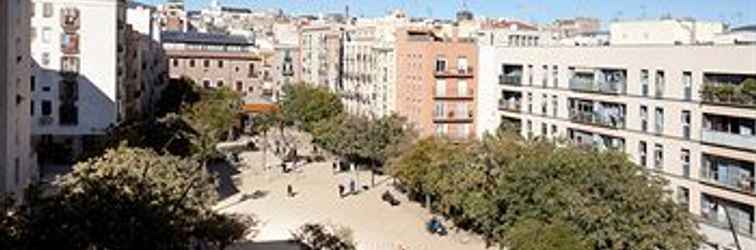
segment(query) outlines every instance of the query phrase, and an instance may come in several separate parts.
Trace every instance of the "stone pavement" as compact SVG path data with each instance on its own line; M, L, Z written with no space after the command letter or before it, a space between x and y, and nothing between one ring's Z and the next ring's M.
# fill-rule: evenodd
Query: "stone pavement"
M358 194L339 198L337 186L340 183L347 184L349 179L355 175L349 172L333 174L331 161L308 164L289 174L282 174L280 168L263 168L262 152L246 152L241 155L247 166L234 180L240 192L221 201L215 208L227 213L253 214L261 221L260 232L251 240L256 241L275 241L291 239L291 232L306 223L320 223L345 226L353 230L354 239L359 250L393 250L397 249L416 250L450 250L485 249L485 245L479 237L471 234L459 233L450 228L447 236L430 235L425 229L425 222L432 216L416 202L410 202L402 195L394 190L386 177L376 177L376 187ZM389 190L402 202L400 206L392 207L380 198L385 190ZM250 194L257 190L268 193L261 198L241 200L242 194ZM359 172L360 185L370 185L370 172ZM287 196L286 187L289 183L293 186L296 196L292 198ZM281 161L268 154L267 159L269 164ZM452 226L446 222L447 227Z

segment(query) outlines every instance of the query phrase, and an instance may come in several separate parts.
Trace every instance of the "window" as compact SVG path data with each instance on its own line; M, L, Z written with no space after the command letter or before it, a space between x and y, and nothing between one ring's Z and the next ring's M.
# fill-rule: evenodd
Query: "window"
M446 81L442 80L438 80L436 83L435 89L436 91L436 96L446 96Z
M558 66L556 65L554 65L552 69L552 76L553 86L554 88L558 88L558 78L559 74L558 71Z
M48 18L53 16L53 7L52 3L43 3L43 17Z
M468 63L467 58L463 57L459 57L458 59L457 66L458 71L461 72L470 73L468 72L469 70L470 72Z
M195 61L194 59L190 59L189 62L189 66L191 67L195 67Z
M547 115L548 105L548 95L544 94L543 93L541 103L542 115L546 116Z
M687 149L681 149L681 156L682 168L683 176L687 178L690 176L690 151Z
M203 64L205 68L211 67L210 66L210 60L204 60Z
M218 80L216 83L216 87L221 88L219 87L223 87L224 83L223 80Z
M679 186L677 190L677 202L687 210L689 205L689 189L685 187Z
M457 90L458 96L463 96L461 97L467 96L469 95L468 90L468 85L466 81L462 80L460 80L457 85L458 89Z
M663 146L660 144L655 144L654 155L654 167L658 169L660 169L662 168L663 160Z
M532 93L528 93L528 112L531 113L533 112L533 95Z
M203 83L203 87L206 88L210 88L211 86L211 82L208 80L204 80Z
M256 77L255 72L255 67L254 63L250 63L248 66L248 77L251 78L252 78Z
M32 43L36 41L37 34L37 30L36 27L31 27L30 32L30 40Z
M658 70L656 71L655 80L655 94L656 98L662 98L664 94L665 84L665 78L664 71Z
M638 149L639 159L639 165L644 166L642 167L647 167L647 145L645 141L641 141L640 140Z
M533 134L532 130L533 125L531 120L528 120L527 123L527 138L531 139L533 138Z
M644 96L648 96L649 92L649 70L644 69L642 70L641 71L640 77L641 87L641 95Z
M533 86L533 65L528 65L528 81L529 85Z
M243 82L241 81L237 81L236 84L236 91L240 92L243 91Z
M172 59L173 68L174 67L178 67L179 63L179 59Z
M547 124L545 123L541 123L541 135L544 137L546 137L548 133L547 126Z
M548 73L549 69L548 65L543 65L542 68L542 75L541 73L542 81L542 85L543 87L547 87L548 83Z
M30 103L30 115L33 116L35 115L35 104L34 100L31 100Z
M647 107L642 105L641 107L640 105L640 111L641 127L641 131L646 132L647 132L648 128L648 111Z
M552 95L552 109L553 117L557 117L558 115L558 99L557 95Z
M41 36L42 42L46 44L50 43L51 39L51 33L52 31L50 27L43 27L42 30Z
M66 54L78 54L79 52L79 36L78 34L70 33L65 33L61 35L61 51Z
M36 87L36 77L33 75L31 75L30 78L30 89L32 92L35 91Z
M33 17L36 15L36 3L32 2L30 2L30 7L29 5L30 11L30 16Z
M554 137L556 137L558 132L556 131L558 130L556 125L554 124L552 124L551 127L551 135Z
M438 57L436 61L436 66L435 68L436 72L442 72L446 71L447 65L446 66L447 62L446 59L443 57Z
M41 106L43 116L47 116L51 115L52 111L52 102L48 100L43 100L42 103L42 108Z
M224 66L224 62L221 60L220 60L216 63L218 63L218 68L223 68Z
M684 100L690 101L692 97L692 73L690 72L683 72L683 79L682 79L684 90Z
M681 121L682 125L682 130L683 138L688 139L690 139L691 129L691 112L686 110L685 109L682 113Z
M444 113L444 107L443 103L435 103L434 117L441 118L442 118L445 116Z
M664 126L664 112L662 108L661 107L657 107L655 111L655 131L657 134L661 134L663 132Z

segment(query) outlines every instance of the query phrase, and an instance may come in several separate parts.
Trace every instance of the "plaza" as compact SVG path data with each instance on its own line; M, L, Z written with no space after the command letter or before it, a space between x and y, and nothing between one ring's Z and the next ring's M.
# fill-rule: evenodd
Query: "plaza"
M338 193L338 184L347 184L353 176L359 175L359 186L371 184L371 173L367 171L334 173L331 160L305 164L284 175L280 168L265 168L263 164L267 161L268 166L275 166L281 161L272 154L263 155L262 151L241 153L243 165L242 170L232 178L239 192L224 199L215 207L223 213L252 214L260 221L259 231L249 239L258 242L277 242L291 239L293 231L305 223L320 223L348 227L353 231L353 238L359 250L428 249L449 250L486 249L485 244L480 237L471 233L455 230L449 222L444 223L449 230L449 235L443 236L430 234L425 228L425 223L433 216L418 203L410 201L393 187L389 176L375 176L376 186L356 194L340 197ZM388 190L402 203L394 207L381 200L381 195ZM260 191L265 194L256 198L243 198L244 194L250 195L256 191ZM287 195L287 185L292 185L296 194L293 198Z

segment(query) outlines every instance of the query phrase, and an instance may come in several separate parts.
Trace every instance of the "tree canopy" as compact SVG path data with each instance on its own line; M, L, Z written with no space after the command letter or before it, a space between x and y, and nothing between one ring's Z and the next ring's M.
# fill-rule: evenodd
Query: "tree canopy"
M544 141L527 141L511 136L488 136L481 141L468 144L454 144L442 139L431 138L422 140L391 163L390 171L411 193L430 194L434 199L433 208L449 217L460 226L471 229L484 235L488 240L508 245L507 235L519 223L563 221L568 230L575 230L579 241L585 241L596 249L695 249L701 241L692 215L671 200L664 189L665 181L632 163L623 153L611 151L587 150L570 146L560 146Z
M110 150L101 157L77 164L72 173L66 175L59 180L58 190L51 194L43 194L33 189L28 192L25 205L17 208L7 207L13 213L3 213L3 221L12 221L9 227L15 233L5 242L0 242L4 249L190 249L193 243L204 242L214 246L223 247L244 237L253 223L249 218L217 214L211 209L217 197L215 179L196 162L172 156L158 154L151 150L120 147Z

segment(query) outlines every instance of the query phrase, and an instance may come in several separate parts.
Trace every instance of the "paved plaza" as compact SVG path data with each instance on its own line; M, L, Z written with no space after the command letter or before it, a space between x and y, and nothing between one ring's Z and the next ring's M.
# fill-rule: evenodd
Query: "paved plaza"
M350 227L353 231L357 249L373 250L416 249L450 250L485 249L485 245L479 237L465 232L458 233L451 227L447 236L432 235L425 230L425 223L431 216L428 211L415 202L409 202L406 198L391 187L391 180L384 176L376 177L377 186L361 193L340 198L338 194L338 184L346 184L356 175L352 172L334 173L332 167L332 161L305 164L288 174L283 174L280 168L265 168L263 164L275 165L281 161L269 153L265 158L261 152L247 152L240 154L245 166L232 179L239 192L227 197L218 204L216 208L226 213L252 214L260 220L259 231L252 241L278 241L291 239L291 232L306 223L320 223ZM393 207L381 200L381 196L388 189L401 201L401 205ZM359 184L370 185L371 176L369 172L359 172ZM259 198L243 199L244 194L251 194L257 191L261 191L266 194ZM286 185L292 185L296 194L293 198L287 196Z

